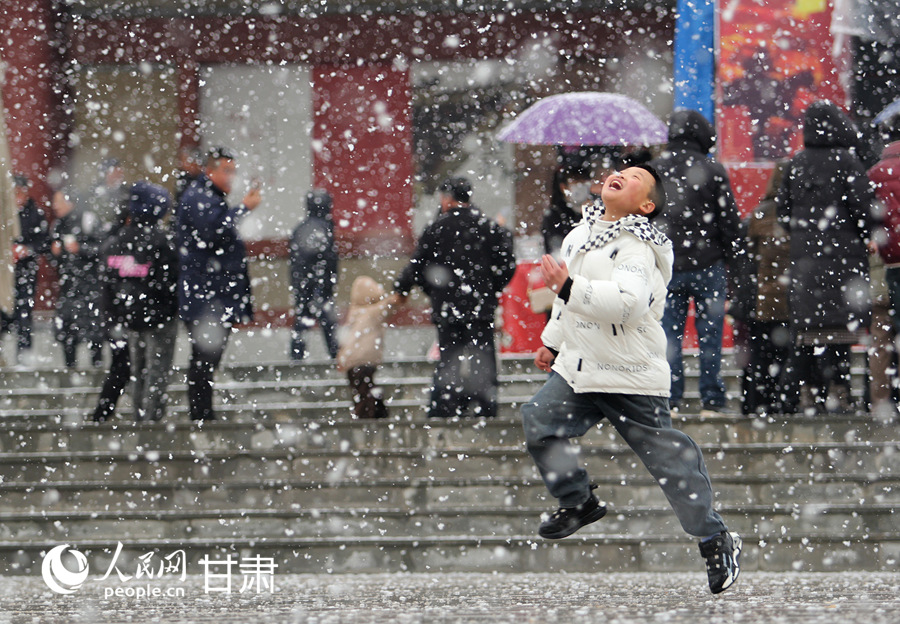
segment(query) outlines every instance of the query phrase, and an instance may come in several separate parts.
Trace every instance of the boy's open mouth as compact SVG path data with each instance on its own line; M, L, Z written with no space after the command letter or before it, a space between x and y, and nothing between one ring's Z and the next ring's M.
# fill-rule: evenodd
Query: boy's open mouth
M611 180L609 185L610 189L617 190L622 190L623 186L621 180L617 179L613 179L615 180Z

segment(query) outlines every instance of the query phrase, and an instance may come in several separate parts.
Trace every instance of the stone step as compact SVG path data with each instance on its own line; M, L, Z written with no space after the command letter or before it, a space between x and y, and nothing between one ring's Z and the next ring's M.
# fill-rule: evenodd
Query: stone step
M358 420L350 418L302 419L274 423L273 419L213 421L201 425L182 421L132 423L117 421L103 423L81 422L64 425L29 422L8 423L0 431L0 452L82 451L142 453L147 450L174 451L248 449L278 449L299 450L311 448L335 449L376 448L438 448L469 445L477 447L525 444L520 418L516 415L487 419L454 419L447 421L423 418L406 419L394 418L382 421ZM900 438L895 424L878 421L868 414L752 417L740 415L696 415L681 413L672 423L702 444L747 443L775 443L888 442ZM583 438L583 443L619 443L620 439L612 426L604 423Z
M410 509L400 507L314 508L283 510L247 508L227 510L201 510L45 511L0 513L0 541L61 542L93 539L99 534L125 542L150 539L241 538L252 536L261 539L292 537L299 538L348 539L352 537L427 537L433 535L516 535L534 533L548 507L537 507ZM891 504L842 505L810 504L784 507L755 505L721 506L717 508L730 529L745 535L753 534L764 540L774 540L787 535L861 535L892 532L896 527L896 507ZM642 536L677 533L680 527L669 506L611 506L605 519L579 530L579 537L589 537L596 534Z
M271 371L269 377L243 376L237 380L221 373L216 384L217 399L223 404L292 400L349 400L352 394L345 378L332 375L303 377L295 372ZM12 383L0 384L0 411L6 412L23 409L46 409L64 407L92 408L97 402L104 377L73 374L67 382L59 380L49 383L19 385ZM426 398L431 384L431 369L416 375L410 372L387 369L378 372L376 379L386 398ZM503 373L498 378L500 393L508 395L534 395L547 377L532 367L531 371ZM179 371L168 388L172 403L185 403L187 389L183 372ZM728 393L736 407L740 394L740 373L736 370L727 370L722 372L728 386ZM685 394L686 407L699 403L699 393L695 391L696 381L690 380ZM862 394L861 383L857 383L853 393L858 397ZM860 368L855 375L861 380L866 371ZM129 394L127 390L121 404L128 404Z
M156 567L166 558L179 553L193 570L204 556L214 562L272 559L278 574L296 573L441 572L613 572L663 571L702 572L705 568L694 539L680 533L636 536L601 534L549 542L528 534L494 535L436 535L424 537L352 537L348 539L227 537L215 539L152 539L128 541L117 555L116 536L81 540L71 545L85 555L91 570L101 574L113 565L123 573L134 574L142 557L145 562L151 552ZM871 533L863 535L829 534L810 536L783 536L769 541L753 534L744 534L743 571L800 571L831 572L851 570L896 571L900 542L897 532ZM38 574L43 556L56 542L1 541L0 546L0 572L8 574Z
M214 400L218 417L223 420L252 421L286 421L345 418L352 415L352 401L333 399L308 401L295 398L273 401L229 402L220 394L216 394ZM22 423L53 425L57 426L84 422L92 417L95 402L78 397L74 396L64 405L53 408L28 408L0 409L0 423L6 426ZM390 416L405 419L421 419L427 417L427 395L424 389L417 398L388 399L387 403ZM501 390L498 402L498 415L502 418L518 418L521 405L531 400L533 392L515 396L506 390ZM680 413L689 418L696 415L701 411L700 393L686 392ZM170 404L166 422L189 422L186 400ZM133 421L128 398L124 396L115 415L115 421L121 423ZM739 398L732 396L727 410L734 414L739 413ZM866 416L864 411L856 410L849 413L861 417ZM463 417L477 416L468 411ZM791 415L793 419L803 415Z
M5 481L0 484L0 511L51 511L190 510L252 508L285 510L320 507L340 508L365 506L374 508L402 506L410 510L460 506L491 508L517 506L553 506L540 478L485 475L470 477L429 475L425 478L367 476L363 478L304 478L292 476L282 479L152 478L145 475L127 481L58 479L58 474L41 481ZM751 474L711 473L716 499L721 504L792 505L900 502L900 475L858 471L790 475L774 472ZM666 504L660 488L647 472L625 473L598 472L591 463L591 479L599 486L598 495L615 506Z
M533 462L522 446L419 448L352 448L349 444L343 449L252 449L171 451L164 449L149 449L139 452L103 451L0 452L0 471L7 481L38 481L42 479L108 480L155 479L250 479L300 478L333 479L384 476L418 478L453 475L462 477L483 475L528 477L536 474ZM900 441L884 442L823 443L811 444L777 443L701 445L708 468L713 472L762 473L773 469L787 476L862 470L873 473L900 474ZM580 449L582 456L595 472L629 474L643 469L638 458L627 446L593 443Z
M353 397L346 379L292 379L279 381L268 380L252 381L225 381L216 384L216 401L222 405L296 401L301 402L349 402ZM0 390L0 411L7 412L22 410L45 410L63 408L81 408L86 411L95 408L100 394L100 386L91 387L31 388L16 388ZM378 383L386 400L417 400L420 404L428 401L431 377L410 376L406 377L377 377ZM544 377L517 374L499 376L499 392L504 396L533 396L544 383ZM168 392L170 402L174 404L187 404L187 386L184 382L169 385ZM130 395L126 389L119 406L123 413L129 413Z

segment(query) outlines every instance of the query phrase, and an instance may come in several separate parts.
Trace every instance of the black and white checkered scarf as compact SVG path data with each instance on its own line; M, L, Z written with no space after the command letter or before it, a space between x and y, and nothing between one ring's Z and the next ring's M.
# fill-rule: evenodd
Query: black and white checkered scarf
M640 240L662 247L671 247L672 243L665 235L652 225L646 217L637 215L629 215L614 222L610 227L602 228L595 228L595 224L600 221L605 211L604 206L598 201L584 207L584 217L590 228L591 233L586 243L578 251L585 252L600 248L619 237L622 231L627 231L635 236ZM601 230L595 233L597 229Z

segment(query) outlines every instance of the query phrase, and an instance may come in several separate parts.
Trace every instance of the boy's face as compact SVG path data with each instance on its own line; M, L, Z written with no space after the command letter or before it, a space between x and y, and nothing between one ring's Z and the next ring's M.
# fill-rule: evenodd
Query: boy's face
M604 183L601 196L605 209L605 216L607 220L616 220L631 214L645 215L651 213L655 207L649 196L651 190L655 182L650 172L638 167L630 167L621 171L611 174Z

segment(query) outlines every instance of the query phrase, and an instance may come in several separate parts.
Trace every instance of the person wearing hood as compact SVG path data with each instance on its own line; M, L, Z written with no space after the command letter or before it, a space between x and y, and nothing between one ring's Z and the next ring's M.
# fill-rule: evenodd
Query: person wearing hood
M176 293L178 258L173 242L159 226L160 221L169 209L171 201L170 193L161 187L145 182L138 182L132 186L127 210L120 214L115 232L100 248L100 272L102 287L102 304L110 330L112 361L93 418L100 422L111 417L129 379L134 381L133 405L135 421L149 420L156 421L164 417L166 409L168 380L171 372L177 328L177 297Z
M700 449L689 436L673 428L669 409L670 371L664 355L666 337L661 325L667 285L672 275L673 244L651 222L666 206L665 190L657 172L647 164L627 168L608 177L601 193L602 202L586 207L584 220L564 239L561 262L549 254L542 256L541 271L545 282L557 295L550 320L541 336L543 344L535 356L536 367L550 374L543 387L521 410L527 447L551 495L559 501L560 508L541 524L537 533L546 539L561 539L604 517L608 509L594 496L589 477L570 442L606 419L637 454L667 496L685 532L699 538L701 555L706 559L710 591L716 594L729 588L738 578L741 538L728 530L721 516L713 510L713 492Z
M650 163L661 175L670 204L669 208L661 218L659 228L672 240L675 256L663 322L667 338L667 356L672 375L671 408L678 410L684 394L684 378L682 346L690 300L694 302L696 327L699 344L700 371L699 388L702 404L701 415L724 411L726 403L725 385L721 375L721 357L728 282L728 268L733 270L744 254L744 245L740 231L740 218L725 168L709 156L716 141L712 124L697 110L677 110L670 116L667 151Z
M351 300L343 339L337 355L337 369L346 372L353 393L354 411L355 418L386 418L388 414L380 390L375 386L374 377L377 366L382 363L386 320L398 305L400 298L395 292L386 298L384 288L371 277L359 276L354 281L351 288Z
M803 136L804 148L791 159L776 199L779 220L790 235L790 281L789 297L793 343L792 358L785 371L785 412L792 412L800 406L800 394L810 391L803 404L819 412L850 408L850 346L859 342L869 325L871 317L868 250L867 246L873 224L874 194L864 166L854 152L858 135L851 121L834 103L819 100L809 106L804 116Z
M180 198L175 217L176 236L180 258L178 296L180 317L187 327L191 345L191 353L187 379L190 417L195 421L216 419L213 407L213 380L234 326L253 319L252 297L245 246L238 229L238 223L261 203L261 192L255 185L246 193L240 206L229 206L226 197L231 192L236 175L235 156L229 149L216 147L209 152L203 174L189 185Z
M338 271L338 256L335 244L332 214L333 199L326 190L316 189L309 192L306 199L307 217L294 228L290 241L291 285L295 299L294 318L289 354L292 360L298 361L307 357L305 331L318 323L323 332L328 353L333 360L337 355L336 320L333 300Z

